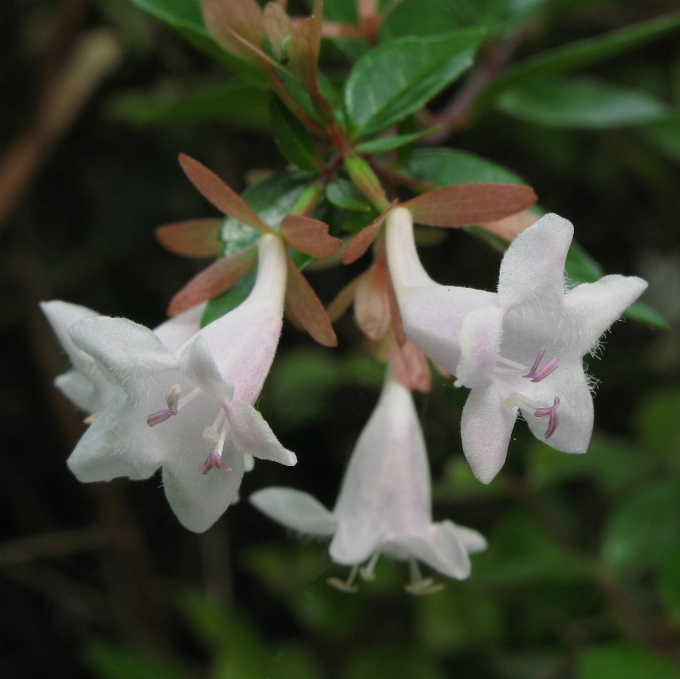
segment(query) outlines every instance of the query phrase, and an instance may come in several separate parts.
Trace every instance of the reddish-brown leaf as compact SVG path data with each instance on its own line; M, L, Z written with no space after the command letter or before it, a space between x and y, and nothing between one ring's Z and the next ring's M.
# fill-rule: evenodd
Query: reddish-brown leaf
M421 350L408 339L403 346L399 346L396 341L390 344L389 353L389 359L396 375L400 382L409 389L416 390L426 393L431 390L431 373L427 359Z
M253 245L227 257L219 259L207 268L198 274L183 288L179 291L171 301L168 310L168 316L174 316L202 302L213 298L229 289L237 281L254 267L257 261L257 247Z
M293 31L293 26L291 21L284 8L279 4L275 2L268 2L264 8L263 27L265 32L271 43L275 55L280 59L283 53L283 47L285 40L291 36Z
M194 219L160 226L155 229L155 235L157 239L165 248L174 253L187 257L211 257L218 256L221 252L224 244L218 239L223 220L219 219Z
M331 322L334 322L342 316L353 303L356 291L365 274L362 274L351 281L339 292L327 308L327 313Z
M259 230L266 232L271 232L271 228L264 224L243 199L216 175L198 161L184 154L179 154L179 163L186 175L200 193L219 210L232 217Z
M362 277L356 291L354 303L354 313L357 324L367 337L373 341L379 341L386 333L390 325L391 315L388 287L389 283L389 274L385 260L380 258Z
M303 87L310 92L316 92L318 88L318 63L321 40L321 21L317 16L312 16L299 23L294 29L288 48L289 66L298 76Z
M385 219L389 213L397 203L395 200L389 207L385 209L377 219L371 224L358 233L350 242L342 254L341 258L342 264L351 264L364 254L375 240Z
M449 186L428 192L403 204L413 215L414 221L432 226L451 227L458 227L489 222L499 220L522 211L536 202L537 197L532 188L528 186L516 184L471 183Z
M322 304L309 284L290 258L288 256L288 276L286 290L286 310L316 341L325 346L332 347L337 346L337 339L329 318Z
M258 61L252 51L247 49L241 41L235 39L235 35L256 46L260 46L260 36L264 34L263 19L263 13L256 0L202 0L203 14L206 26L213 37L228 51L248 61Z
M284 218L279 228L279 233L290 246L300 251L315 257L328 257L336 253L342 245L342 240L328 234L328 225L321 221L314 219L297 215L289 215Z
M526 210L500 220L479 224L484 228L507 241L512 241L519 234L538 220L539 216L528 210Z

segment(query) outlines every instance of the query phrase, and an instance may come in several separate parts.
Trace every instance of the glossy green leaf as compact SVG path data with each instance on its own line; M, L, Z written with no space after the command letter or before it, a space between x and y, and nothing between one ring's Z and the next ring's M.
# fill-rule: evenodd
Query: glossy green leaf
M420 132L378 138L361 143L356 147L356 151L360 153L378 153L393 150L412 143L430 134L435 128L431 128Z
M666 119L670 109L662 102L643 90L618 86L592 78L582 77L537 84L528 88L506 91L496 100L496 107L507 114L524 121L548 127L580 129L600 129L643 124Z
M347 80L344 93L345 109L356 139L379 132L418 110L471 66L474 55L483 35L483 30L468 29L429 38L402 38L385 43L368 53L357 62Z
M202 88L186 93L167 91L122 93L111 98L107 103L107 113L112 119L128 122L138 126L147 126L186 122L217 121L226 123L235 128L262 131L269 130L269 114L267 108L267 89L260 85L242 82L236 82Z
M258 269L254 269L243 277L228 290L217 297L209 301L203 313L201 320L201 328L223 316L237 307L248 297L254 286Z
M624 644L619 642L589 648L581 655L578 665L578 679L680 679L680 669L668 660L657 655L645 648Z
M544 52L520 62L509 68L491 84L478 100L477 104L479 108L492 102L500 92L521 87L527 87L536 83L550 79L558 75L579 69L631 50L664 35L680 29L680 12L675 12L656 19L612 31L596 37L576 41Z
M325 194L328 200L333 204L344 209L364 212L372 210L371 205L359 191L351 181L340 178L328 183L325 189Z
M319 170L321 163L316 153L317 141L281 102L277 96L270 94L269 107L273 132L277 144L281 152L288 160L304 170Z
M526 183L519 175L499 165L467 151L439 148L441 149L416 149L412 157L405 167L400 170L401 173L414 179L430 182L442 187L454 184L474 183L478 182L505 183Z
M181 34L186 40L212 57L228 65L235 71L254 82L266 83L266 79L263 73L252 65L235 57L224 50L215 42L208 32L202 17L200 0L131 0L134 5L171 26Z

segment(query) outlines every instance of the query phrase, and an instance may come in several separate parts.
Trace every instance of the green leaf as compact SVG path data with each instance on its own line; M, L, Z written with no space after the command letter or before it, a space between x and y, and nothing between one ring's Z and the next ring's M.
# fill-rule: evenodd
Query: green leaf
M675 12L660 18L615 30L600 36L576 41L540 54L520 62L506 70L504 74L498 77L477 101L478 109L490 104L501 91L529 86L552 78L563 73L570 72L626 52L680 28L680 12Z
M496 107L503 112L524 121L548 127L579 129L599 129L644 124L667 118L670 110L665 104L643 90L615 85L588 77L580 77L537 84L530 87L504 92L496 101Z
M639 132L646 140L660 152L665 155L670 159L680 163L680 119L677 118L673 120L652 124L641 129Z
M272 93L269 100L269 107L275 140L281 152L288 160L304 170L317 170L322 166L316 150L317 141L287 108L281 102L277 96Z
M354 25L358 24L357 2L354 0L324 0L323 10L324 14L324 20L330 22L335 22L343 24L349 24ZM310 0L309 4L310 8L315 4Z
M429 38L408 37L387 42L363 56L352 69L345 86L344 97L345 108L355 138L365 137L379 132L418 110L471 66L474 55L483 35L483 30L468 29Z
M100 640L89 642L84 651L84 658L87 665L102 679L186 679L190 674L190 669L178 661L138 652L120 645Z
M497 183L526 183L519 175L499 165L474 154L464 151L440 148L442 149L416 149L407 165L400 172L411 178L430 182L442 187L454 184L459 184L480 182Z
M356 651L351 655L344 669L340 674L340 679L445 679L446 675L433 657L422 652L402 647L387 647L367 648Z
M669 661L655 654L649 650L621 643L612 643L591 648L584 652L580 658L579 663L578 679L680 679L680 669Z
M181 34L185 39L196 47L219 61L225 63L231 68L253 82L266 83L266 77L260 70L250 64L235 57L224 50L212 39L205 26L201 10L200 0L130 0L134 5L171 26Z
M642 323L653 329L669 330L670 326L666 318L654 309L643 302L636 301L624 312L624 316Z
M648 393L643 400L638 413L637 428L648 451L662 456L672 461L676 460L680 454L680 420L677 415L680 411L680 389L669 389Z
M658 566L669 549L680 541L680 481L658 481L644 485L628 496L611 516L606 529L602 547L602 558L608 565L621 570L628 571L650 566Z
M437 128L430 128L420 132L409 134L405 134L379 138L364 142L358 145L355 150L360 153L378 153L393 150L412 143L428 135Z
M370 203L366 201L363 195L355 186L351 181L339 178L326 185L325 194L328 200L333 204L344 209L364 212L369 211L373 208Z
M243 277L228 290L217 297L209 301L203 313L201 320L201 328L223 316L237 307L248 297L254 286L257 273L257 267Z
M658 581L658 590L663 602L669 610L676 623L680 622L680 545L674 545L664 557L661 566Z
M264 131L269 130L269 114L267 108L267 89L261 85L242 82L234 82L223 85L205 87L186 93L181 93L164 90L153 92L130 92L113 96L107 103L107 113L113 119L127 122L139 126L146 126L182 122L218 121L227 123L234 128Z

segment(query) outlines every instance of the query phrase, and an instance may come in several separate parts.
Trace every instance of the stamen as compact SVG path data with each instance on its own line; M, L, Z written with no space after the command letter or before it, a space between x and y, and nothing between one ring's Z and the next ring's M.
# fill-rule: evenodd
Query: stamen
M409 559L409 570L411 582L403 587L406 592L415 596L420 596L435 593L444 589L444 585L440 583L436 585L433 578L423 578L418 564L415 558Z
M179 400L177 405L178 409L180 409L192 401L196 398L202 393L202 389L197 387L185 397L180 399Z
M179 402L179 398L181 393L181 386L178 384L174 384L169 390L166 395L166 402L169 410L171 411L172 415L177 415Z
M501 363L507 366L514 368L518 370L528 370L527 366L513 361L503 357L499 355L496 357L496 361Z
M147 422L148 426L153 427L161 423L166 421L171 418L174 414L171 410L167 409L150 414L147 418Z
M331 577L327 579L327 583L340 591L347 593L356 593L359 588L352 584L359 570L359 565L354 565L351 570L347 581L343 581L336 577Z
M222 471L226 472L231 471L231 468L226 466L223 461L221 455L215 450L211 452L201 468L201 473L205 475L214 468L220 469Z
M543 367L539 369L539 366L544 356L547 347L541 347L539 350L535 361L528 373L521 376L524 378L530 378L532 382L536 383L541 381L553 372L558 366L558 359L554 357L548 360L548 361Z
M560 399L556 395L552 407L538 408L534 411L534 417L541 417L548 416L549 420L548 427L544 436L546 440L552 436L556 429L559 423L559 416L557 412L557 409L560 403Z
M380 555L380 551L376 551L370 559L366 566L364 568L360 568L359 573L363 580L368 581L373 581L375 578L374 572L373 572Z

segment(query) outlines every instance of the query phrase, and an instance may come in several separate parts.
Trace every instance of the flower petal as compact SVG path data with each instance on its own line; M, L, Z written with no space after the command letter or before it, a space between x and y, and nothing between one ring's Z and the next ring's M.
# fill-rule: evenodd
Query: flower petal
M495 305L489 305L470 312L464 317L461 327L459 340L461 356L458 364L453 371L457 377L456 386L474 387L488 381L492 376L500 350L503 330L504 309ZM442 367L449 368L444 363Z
M205 475L201 474L201 463L180 467L163 465L163 483L166 497L173 511L184 526L191 531L199 533L206 531L226 510L236 500L244 472L243 463L243 455L226 446L222 458L231 471L212 470Z
M383 528L379 521L378 514L372 516L356 517L360 520L349 523L341 521L330 545L329 552L332 559L336 562L343 565L356 565L362 563L377 551L383 538Z
M493 383L489 383L472 389L463 410L461 421L461 431L463 450L476 478L487 485L493 479L504 464L511 434L517 415L517 408L509 408L503 403L503 399Z
M170 352L174 352L181 348L184 344L200 331L200 322L207 303L201 303L174 317L157 326L153 331Z
M564 292L564 267L567 254L573 235L573 227L570 222L554 214L547 214L516 237L507 250L501 263L498 288L499 301L504 308L508 309L524 303L544 300L550 303L558 303Z
M257 458L275 461L288 466L294 466L297 461L296 455L282 446L260 413L251 404L236 398L231 401L226 401L222 404L231 428L235 446L243 453L247 453Z
M644 291L647 287L647 282L640 278L632 276L608 275L595 282L578 285L566 294L564 302L567 313L573 316L579 327L579 343L584 352L590 350L597 342L599 338Z
M466 527L460 526L454 524L455 529L458 537L464 546L468 554L481 552L487 549L488 545L487 540L477 531Z
M458 533L456 526L450 521L430 525L427 536L405 536L396 541L398 545L418 559L444 575L461 580L466 578L470 575L471 565L467 550Z
M105 410L89 427L68 459L67 464L78 480L82 482L109 481L118 477L127 477L134 480L146 479L153 475L160 465L162 454L162 446L153 432L141 419L136 426L134 415L134 406L122 391L112 398Z
M234 395L234 385L226 382L223 378L213 358L206 339L200 334L188 344L179 357L179 367L188 377L219 403L231 400Z
M334 515L313 497L307 493L287 488L271 487L256 492L250 496L249 502L271 519L293 530L306 535L317 535L322 536L331 535L335 532L338 522Z
M96 369L99 374L99 378L106 386L103 390L98 388L92 380L87 377L79 370L71 370L55 378L54 385L73 403L82 410L90 414L100 411L105 406L115 389L103 376L100 371Z

